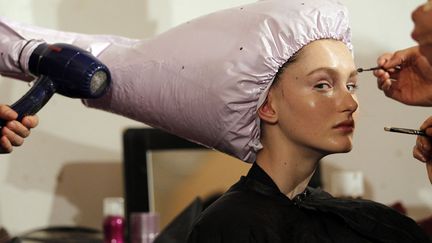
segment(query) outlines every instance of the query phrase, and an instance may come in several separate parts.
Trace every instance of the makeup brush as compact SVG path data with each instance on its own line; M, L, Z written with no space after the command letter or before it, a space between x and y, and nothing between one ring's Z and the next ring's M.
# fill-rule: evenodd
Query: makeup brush
M377 67L367 68L359 68L358 67L357 72L361 73L359 72L372 71L381 69L385 70L385 69L379 66L375 66ZM396 66L395 65L394 70L398 71L402 69L401 68L400 66ZM391 70L390 68L389 71Z
M410 129L406 128L388 127L384 127L384 130L389 132L393 132L406 134L422 136L428 137L428 135L424 132L426 131L420 130Z

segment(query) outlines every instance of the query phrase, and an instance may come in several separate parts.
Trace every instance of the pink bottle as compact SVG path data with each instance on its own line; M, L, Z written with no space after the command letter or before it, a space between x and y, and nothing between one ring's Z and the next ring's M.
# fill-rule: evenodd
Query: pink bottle
M103 206L104 218L103 223L104 243L124 243L124 230L125 224L124 226L125 221L124 216L124 206L123 198L118 198L112 197L114 198L105 198L103 202Z

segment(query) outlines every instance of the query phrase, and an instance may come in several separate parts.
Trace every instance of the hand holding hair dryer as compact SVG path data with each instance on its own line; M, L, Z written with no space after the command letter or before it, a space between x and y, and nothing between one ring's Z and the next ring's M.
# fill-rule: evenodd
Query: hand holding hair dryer
M75 46L68 44L50 44L42 43L36 47L30 56L28 66L30 73L38 77L33 86L25 95L11 106L19 115L17 120L21 120L25 116L35 114L45 105L52 96L56 93L73 98L81 98L85 99L101 97L107 90L111 82L111 76L108 68L89 52ZM0 127L4 126L6 121L0 119Z

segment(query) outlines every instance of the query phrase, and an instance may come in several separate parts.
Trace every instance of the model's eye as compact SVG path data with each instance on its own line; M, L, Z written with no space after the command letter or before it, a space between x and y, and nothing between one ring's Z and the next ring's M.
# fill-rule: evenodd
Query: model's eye
M332 87L332 86L329 82L325 81L326 82L320 82L314 86L315 89L320 90L324 90L331 89Z
M353 92L354 92L358 89L358 85L354 83L350 84L346 84L348 85L346 86L348 90L348 91Z

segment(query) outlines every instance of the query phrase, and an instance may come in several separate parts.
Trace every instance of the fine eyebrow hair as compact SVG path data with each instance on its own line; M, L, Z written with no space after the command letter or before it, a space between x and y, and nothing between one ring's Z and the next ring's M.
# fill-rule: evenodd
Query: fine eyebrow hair
M333 76L337 76L338 74L338 72L336 68L325 67L321 67L313 70L306 75L307 76L309 76L317 72L324 71L329 73ZM349 78L354 77L358 75L358 71L355 69L350 73Z

